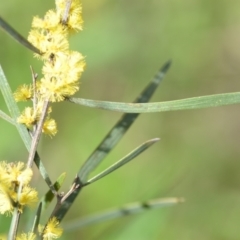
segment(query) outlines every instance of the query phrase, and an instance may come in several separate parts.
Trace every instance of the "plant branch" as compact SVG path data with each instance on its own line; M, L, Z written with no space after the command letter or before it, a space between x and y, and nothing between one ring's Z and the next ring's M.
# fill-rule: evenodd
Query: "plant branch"
M46 119L46 113L48 108L49 100L45 101L43 107L41 116L37 125L37 128L35 132L34 131L34 136L32 140L31 146L29 154L28 163L27 161L27 166L31 168L33 163L34 158L36 153L37 148L40 138L42 132L42 128L44 123L45 117Z

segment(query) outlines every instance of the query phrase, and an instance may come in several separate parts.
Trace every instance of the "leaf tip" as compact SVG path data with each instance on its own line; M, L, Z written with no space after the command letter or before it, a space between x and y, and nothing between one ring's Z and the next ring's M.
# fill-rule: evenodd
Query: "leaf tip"
M166 73L170 67L172 63L172 60L171 59L169 60L165 63L161 69L161 73L162 72Z
M178 198L177 199L177 203L184 203L185 201L186 200L182 197Z
M153 138L152 141L153 142L155 143L156 142L160 141L162 139L158 138Z

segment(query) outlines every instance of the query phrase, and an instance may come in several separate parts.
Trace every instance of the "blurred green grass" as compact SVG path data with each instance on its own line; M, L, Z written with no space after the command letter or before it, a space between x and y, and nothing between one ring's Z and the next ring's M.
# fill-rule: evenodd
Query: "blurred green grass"
M146 213L88 227L66 236L66 239L153 239L184 240L191 239L200 240L239 239L240 231L238 225L240 209L239 202L240 170L239 129L239 105L213 109L147 114L141 116L116 148L98 169L96 173L113 163L145 140L155 137L160 137L161 141L128 165L85 189L74 204L66 219L71 219L115 206L120 206L128 202L158 197L178 196L187 198L185 203L171 208L150 211ZM217 93L230 92L240 90L239 75L240 52L239 48L240 36L240 16L238 11L240 2L235 0L225 1L221 0L171 1L143 0L121 1L100 0L96 1L83 1L84 31L71 37L71 48L80 51L86 56L87 68L83 75L79 97L104 100L128 102L133 100L166 60L173 59L173 65L152 101L163 101ZM67 178L63 191L68 188L79 167L90 154L108 131L122 114L80 107L66 103L54 104L53 114L59 124L59 133L53 140L44 136L39 149L40 154L53 180L63 172L67 171ZM1 31L0 63L14 90L19 84L32 81L28 66L32 65L37 72L41 73L41 63L32 57L32 53L16 43ZM54 7L54 1L22 1L10 0L1 3L0 14L26 37L34 15L43 16L46 10ZM6 159L10 161L18 161L26 159L27 153L15 129L7 123L0 121L0 159ZM34 180L41 194L47 190L45 183L37 175ZM1 109L7 110L1 95L0 104Z

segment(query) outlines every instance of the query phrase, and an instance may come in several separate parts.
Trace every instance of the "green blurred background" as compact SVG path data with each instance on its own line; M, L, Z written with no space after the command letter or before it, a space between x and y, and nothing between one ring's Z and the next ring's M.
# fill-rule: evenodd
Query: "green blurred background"
M210 109L147 114L142 114L115 149L98 169L95 173L99 172L126 154L138 145L151 138L160 137L162 140L125 167L84 189L64 221L116 206L121 206L125 203L159 197L185 197L186 203L159 210L148 211L142 214L94 225L65 236L61 239L80 239L129 240L134 239L201 240L240 239L240 166L239 105ZM193 1L145 0L120 1L106 0L84 1L83 2L84 31L71 37L71 49L78 50L86 56L87 66L81 81L80 97L102 100L129 102L133 100L154 75L161 65L169 59L173 59L173 64L169 72L151 101L164 101L210 94L239 91L240 35L240 2L236 0L197 0ZM67 172L67 179L63 187L63 191L67 190L77 170L122 114L113 112L77 106L69 103L61 103L53 105L53 115L58 123L59 133L52 139L44 136L38 150L53 180L63 172ZM42 64L32 57L32 53L18 44L1 31L0 36L0 62L14 91L19 84L31 82L30 65L40 74ZM54 1L34 1L0 0L0 15L26 37L34 15L43 16L47 9L54 8ZM0 159L11 161L26 161L27 152L16 130L1 119L0 124ZM39 189L41 196L47 189L46 184L36 175L33 184ZM1 218L0 231L8 224L8 218ZM7 110L1 95L0 106L2 110Z

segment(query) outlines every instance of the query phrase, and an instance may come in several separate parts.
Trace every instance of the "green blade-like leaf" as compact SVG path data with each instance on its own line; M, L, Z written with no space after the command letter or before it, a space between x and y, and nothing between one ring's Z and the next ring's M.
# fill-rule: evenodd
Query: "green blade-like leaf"
M0 65L0 88L9 111L14 121L17 122L17 118L20 116L20 112L18 107L13 97L13 95L10 87L2 69ZM34 159L34 161L40 172L43 178L48 185L50 189L54 192L55 190L46 170L42 162L41 161L39 156L37 152L36 153ZM31 138L25 126L21 124L16 124L17 129L28 151L30 150L31 146Z
M64 231L71 231L82 228L86 226L109 220L115 219L121 217L139 213L150 209L166 207L174 205L178 203L182 203L184 200L181 198L164 198L162 199L156 199L145 202L139 203L139 202L128 204L122 207L123 208L114 209L106 211L90 216L84 218L80 218L72 221L70 221L63 225Z
M236 92L232 93L228 93L212 95L196 97L178 100L162 102L146 103L122 103L118 102L98 101L86 99L77 98L73 98L69 99L69 101L82 105L90 107L98 108L115 111L121 112L132 113L142 113L159 112L170 111L181 110L194 109L214 107L222 106L226 105L239 104L240 102L240 92Z
M80 170L78 174L77 183L82 186L82 184L86 183L87 179L89 175L101 162L104 158L113 148L120 140L125 133L134 122L139 115L138 113L136 114L129 113L122 116L122 117L110 131L96 149L90 156L86 161ZM169 60L160 70L153 79L136 99L135 102L148 102L151 97L155 91L161 81L165 75L171 64ZM56 209L53 215L55 216L61 221L72 205L82 188L80 187L71 193L65 200L63 205Z
M38 54L40 54L40 51L35 47L21 35L14 29L4 20L0 17L0 27L5 31L18 42L22 45L34 52Z
M155 138L155 139L148 140L148 141L142 144L127 155L114 164L112 165L108 168L102 172L92 178L91 179L87 181L85 185L87 185L92 183L100 179L114 171L121 167L136 157L141 153L147 149L155 143L160 140L159 138Z
M79 171L78 175L83 183L86 182L89 175L101 162L109 152L113 149L137 118L139 115L139 113L127 113L129 114L124 114L121 118L114 126L105 137L99 145L95 150L85 162ZM148 102L157 88L164 77L169 68L171 64L171 61L167 61L163 66L158 72L152 80L135 100L134 102L139 103Z
M50 189L42 198L41 200L42 204L42 205L43 210L47 210L46 209L49 205L53 199L55 195L53 193ZM58 178L56 182L54 183L54 187L57 192L61 187L66 177L66 173L62 173Z
M20 116L20 112L18 107L13 97L13 95L9 85L2 69L0 65L0 88L4 98L5 102L12 117L15 122L17 122L17 118ZM22 139L28 150L30 149L31 143L30 137L28 133L26 128L22 125L20 124L16 124L16 126L19 132Z
M4 112L0 110L0 118L4 119L5 120L14 125L16 124L14 120Z
M38 206L36 214L34 218L33 224L31 232L35 233L36 234L37 234L39 222L40 222L40 218L42 209L42 203L40 202Z

